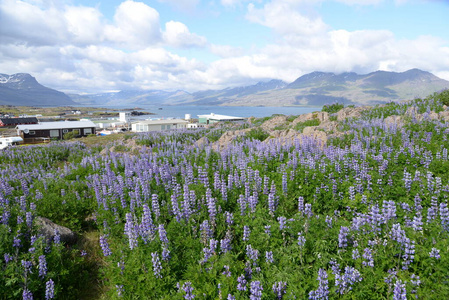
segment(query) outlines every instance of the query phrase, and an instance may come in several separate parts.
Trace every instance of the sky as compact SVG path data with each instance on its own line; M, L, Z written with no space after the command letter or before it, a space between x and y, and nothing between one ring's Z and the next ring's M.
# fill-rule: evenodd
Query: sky
M339 73L350 72L365 74L379 70L402 72L416 67L449 81L449 0L151 0L21 0L0 0L0 74L29 73L45 86L69 93L96 93L123 90L144 89L196 91L248 85L279 78L289 83L303 75L315 71Z

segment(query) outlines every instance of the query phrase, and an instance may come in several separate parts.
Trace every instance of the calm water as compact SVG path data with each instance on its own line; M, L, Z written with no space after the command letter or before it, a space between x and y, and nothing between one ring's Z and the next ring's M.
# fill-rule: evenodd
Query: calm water
M249 117L253 116L258 118L263 117L270 116L274 114L294 115L298 115L321 110L321 107L236 107L214 106L164 106L142 105L138 106L144 111L150 112L156 115L147 116L141 116L142 119L151 118L184 118L186 114L190 114L192 118L198 118L198 115L214 113L224 115L240 117ZM130 105L122 107L116 106L109 106L104 108L112 108L116 109L125 108L130 108Z

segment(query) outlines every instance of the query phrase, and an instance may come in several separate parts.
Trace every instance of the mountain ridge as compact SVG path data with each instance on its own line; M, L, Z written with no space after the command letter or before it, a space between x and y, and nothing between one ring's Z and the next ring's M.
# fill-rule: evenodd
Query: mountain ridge
M0 74L0 104L23 105L53 105L57 106L82 104L83 105L108 105L112 106L135 105L205 105L238 106L319 106L334 102L338 102L348 104L369 105L399 100L408 100L419 97L424 97L434 92L449 88L449 82L437 77L431 73L414 68L403 72L376 71L362 75L352 72L336 73L317 71L302 75L290 83L275 79L258 82L252 85L226 88L219 90L204 90L191 93L181 90L172 91L156 90L124 90L117 92L102 93L86 95L66 94L40 85L35 78L25 72L11 75ZM35 102L43 100L40 104Z

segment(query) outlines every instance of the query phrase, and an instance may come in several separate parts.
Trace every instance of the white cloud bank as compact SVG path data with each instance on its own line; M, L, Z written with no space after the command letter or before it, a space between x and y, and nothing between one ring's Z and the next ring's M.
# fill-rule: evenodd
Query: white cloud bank
M326 0L273 0L263 4L256 1L221 0L223 5L246 5L246 19L251 23L270 28L276 41L261 48L244 49L227 45L215 45L208 43L207 38L190 31L186 24L173 20L161 25L159 12L145 3L130 0L122 2L116 9L113 21L107 20L97 7L47 4L34 1L3 0L0 4L1 25L0 30L0 73L29 72L45 85L68 92L96 92L121 89L184 89L188 91L220 88L245 84L262 79L275 78L291 82L301 75L314 71L344 72L351 71L366 73L379 69L394 71L404 71L411 68L421 68L449 80L449 52L448 41L438 37L422 36L414 40L398 40L393 33L387 30L360 30L356 31L338 30L330 28L316 11L314 6ZM206 64L198 59L189 59L177 53L178 49L188 51L194 48L218 57L215 61ZM382 0L338 0L353 5L376 5ZM184 4L190 7L198 5L197 0L185 0Z

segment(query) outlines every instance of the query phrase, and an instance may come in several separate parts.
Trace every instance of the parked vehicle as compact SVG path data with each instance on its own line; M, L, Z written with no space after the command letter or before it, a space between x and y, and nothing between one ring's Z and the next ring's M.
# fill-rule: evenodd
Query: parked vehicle
M21 137L15 136L13 137L1 137L0 140L0 149L3 149L13 145L17 145L21 143L23 143L23 139Z

